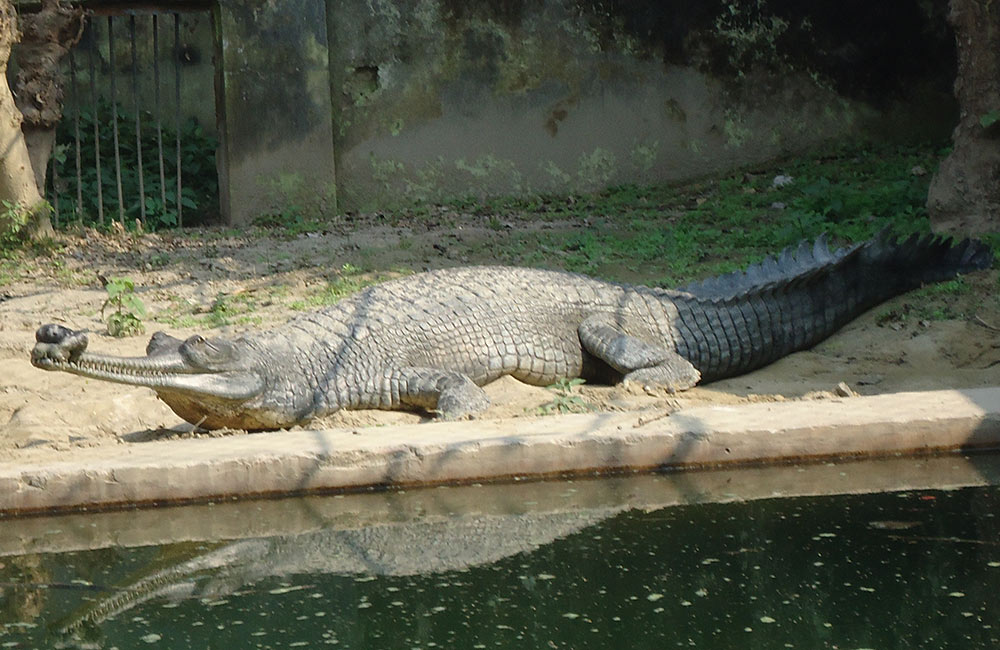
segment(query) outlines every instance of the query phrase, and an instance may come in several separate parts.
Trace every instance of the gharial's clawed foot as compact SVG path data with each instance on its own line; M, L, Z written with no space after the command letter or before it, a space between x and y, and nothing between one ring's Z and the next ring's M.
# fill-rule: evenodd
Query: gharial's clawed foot
M467 379L466 382L456 383L445 389L438 398L436 410L440 419L445 420L455 420L470 419L487 409L490 405L490 401L484 390Z
M36 342L31 354L31 361L34 366L42 369L51 370L57 369L58 365L74 362L87 347L88 339L85 332L73 330L57 324L46 324L38 329L35 336Z

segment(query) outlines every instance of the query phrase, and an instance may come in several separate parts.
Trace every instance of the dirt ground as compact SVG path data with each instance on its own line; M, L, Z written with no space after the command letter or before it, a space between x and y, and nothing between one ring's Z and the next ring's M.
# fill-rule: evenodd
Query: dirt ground
M64 237L64 248L50 256L25 263L0 288L0 462L67 460L78 447L130 444L181 437L246 434L232 431L208 433L194 430L169 410L151 391L37 370L28 362L36 328L50 321L90 331L90 351L141 356L149 334L160 328L180 338L224 323L210 332L215 336L234 335L244 330L277 326L298 313L295 309L332 282L340 282L355 269L433 268L491 261L491 246L451 245L453 241L487 242L496 230L474 219L441 227L385 222L376 218L293 238L233 235L217 229L194 236L80 233ZM645 417L660 417L685 405L732 404L753 401L832 398L841 381L858 394L1000 385L1000 309L997 270L970 275L961 295L903 296L867 313L812 350L797 353L757 372L694 389L681 395L647 394L637 387L585 385L577 392L594 409L642 411ZM109 337L99 313L106 296L97 274L132 278L148 311L145 334L122 339ZM553 400L554 392L505 378L486 388L494 404L479 426L516 431L518 417L540 417L539 408ZM312 426L359 428L429 419L414 413L371 411L342 412ZM552 228L553 224L517 224L515 228Z

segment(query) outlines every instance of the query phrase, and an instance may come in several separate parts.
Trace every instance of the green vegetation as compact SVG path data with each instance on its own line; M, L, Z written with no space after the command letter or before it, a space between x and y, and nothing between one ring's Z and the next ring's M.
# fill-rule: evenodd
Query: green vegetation
M180 298L173 298L171 307L162 311L155 316L155 320L176 328L206 327L213 328L234 325L259 325L263 319L254 313L260 305L257 299L249 292L237 292L232 294L222 293L218 294L207 311Z
M79 111L82 212L75 215L77 195L76 174L75 121L70 114L59 124L53 160L56 174L49 174L46 196L52 196L54 187L58 194L61 222L80 222L87 225L100 225L98 213L98 177L95 162L95 120L99 131L101 170L100 184L103 198L105 224L120 217L115 168L112 109L108 102L101 100L96 113L90 108ZM216 211L218 190L215 162L216 140L206 134L194 120L188 120L180 126L182 189L180 199L186 224L202 222ZM177 225L177 188L176 131L163 124L162 137L164 152L165 204L161 189L156 126L152 114L143 111L140 122L143 179L147 230L154 230ZM118 108L119 143L123 196L127 203L124 207L126 225L131 227L141 215L135 127L135 117Z
M115 310L107 319L108 334L115 337L126 337L142 333L145 329L142 320L146 315L146 308L141 299L136 295L134 282L130 278L116 277L107 279L101 278L108 296L101 307L101 318L104 319L105 310L110 306Z
M650 281L669 286L700 277L730 271L806 239L813 239L825 231L837 245L863 240L886 228L899 235L930 231L925 204L930 176L942 153L929 146L844 149L735 173L726 177L679 186L619 186L591 195L452 202L451 208L489 217L492 228L498 214L513 219L546 220L567 226L537 231L512 233L509 240L500 242L491 253L506 263L558 267L624 281ZM779 176L791 179L784 183L774 181Z
M276 231L271 234L293 238L308 232L316 232L322 230L324 226L323 220L315 216L307 216L304 210L296 204L292 203L276 212L262 215L254 219L253 225L266 229Z
M575 388L586 382L580 378L568 379L564 378L546 387L555 394L552 400L539 407L539 411L544 414L559 414L590 411L594 408L580 396L573 392Z
M20 204L5 199L0 202L0 225L4 226L0 230L0 253L9 252L18 246L21 242L20 231L27 223L29 215Z
M381 276L363 273L361 269L350 264L343 264L337 277L329 281L323 289L303 299L292 302L290 306L293 310L304 311L311 310L335 304L344 298L357 292L365 287L377 283L385 278Z

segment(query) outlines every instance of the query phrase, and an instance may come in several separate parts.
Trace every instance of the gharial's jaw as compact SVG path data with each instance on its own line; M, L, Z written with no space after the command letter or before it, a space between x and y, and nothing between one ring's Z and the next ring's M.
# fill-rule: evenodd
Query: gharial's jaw
M186 395L195 402L201 397L213 400L245 401L258 395L264 390L264 380L254 371L236 366L216 369L191 363L192 353L184 346L213 345L198 337L182 342L158 333L152 339L146 357L119 357L86 352L87 338L85 334L57 325L50 324L41 327L36 333L36 343L31 354L31 361L34 366L44 370L62 371L90 378L130 385L148 387L155 390Z

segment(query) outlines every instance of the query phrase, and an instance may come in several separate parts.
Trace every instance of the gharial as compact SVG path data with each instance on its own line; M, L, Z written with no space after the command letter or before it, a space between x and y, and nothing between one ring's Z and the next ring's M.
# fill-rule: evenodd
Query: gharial
M508 267L461 267L422 273L372 286L329 308L300 316L275 329L230 340L194 336L183 341L159 332L151 336L145 357L116 357L87 352L87 334L49 323L38 329L31 359L36 367L153 389L181 418L205 428L275 429L292 426L343 409L426 409L451 419L478 413L490 404L481 386L506 374L538 386L573 377L605 381L629 380L674 391L750 371L819 342L868 308L911 288L991 266L992 250L976 240L953 241L930 235L898 241L884 234L864 243L830 251L823 238L746 269L675 290L614 284L571 273Z

